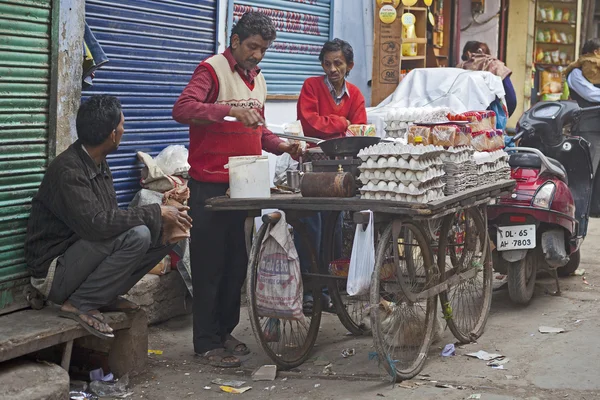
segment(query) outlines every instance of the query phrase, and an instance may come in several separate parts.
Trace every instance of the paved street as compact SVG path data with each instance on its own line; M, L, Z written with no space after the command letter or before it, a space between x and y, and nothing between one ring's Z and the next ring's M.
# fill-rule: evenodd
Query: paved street
M600 374L597 367L600 356L600 325L597 308L600 295L600 220L593 220L583 249L582 268L586 269L585 280L580 277L561 279L563 297L553 297L546 294L546 288L553 290L553 280L540 276L534 300L526 309L512 305L505 289L494 293L491 315L485 333L478 343L458 348L456 356L445 358L439 356L444 345L456 342L448 329L443 334L443 339L432 346L428 360L422 373L428 376L393 386L384 370L373 360L369 361L369 353L374 351L371 337L350 337L335 316L324 314L321 331L312 359L295 371L282 373L272 382L251 382L250 373L259 366L270 362L256 344L245 310L243 323L234 334L249 345L253 353L244 362L243 368L237 371L216 370L199 364L194 358L191 343L191 317L176 319L151 329L150 349L163 350L163 355L150 355L149 373L135 379L134 398L159 399L208 399L234 396L247 399L293 398L302 399L458 399L479 398L487 400L528 399L600 399ZM222 393L211 380L218 377L245 380L252 389L244 394L234 395ZM486 362L463 355L478 350L499 353L510 358L504 370L492 369ZM323 365L315 365L315 359L332 362L334 376L323 375ZM559 334L540 334L539 326L562 327L567 332ZM340 354L344 348L354 348L357 354L346 359ZM436 383L454 386L450 388L436 387Z

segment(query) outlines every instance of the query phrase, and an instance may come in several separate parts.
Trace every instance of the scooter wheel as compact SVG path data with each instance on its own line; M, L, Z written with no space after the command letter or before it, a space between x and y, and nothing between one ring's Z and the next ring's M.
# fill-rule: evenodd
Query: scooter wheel
M574 273L578 268L581 260L580 250L575 251L577 252L571 254L569 263L563 267L558 268L557 270L558 276L563 277L567 277Z
M526 257L522 260L513 263L509 263L508 272L508 281L509 297L514 303L522 305L527 305L533 296L535 286L536 276L538 268L539 258L538 254L535 250L527 253Z

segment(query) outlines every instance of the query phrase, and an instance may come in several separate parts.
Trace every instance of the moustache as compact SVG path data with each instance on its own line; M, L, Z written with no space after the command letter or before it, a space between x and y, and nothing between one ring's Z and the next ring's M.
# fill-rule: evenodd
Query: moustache
M246 61L250 64L252 64L257 65L259 62L260 61L252 58L250 59L249 59Z

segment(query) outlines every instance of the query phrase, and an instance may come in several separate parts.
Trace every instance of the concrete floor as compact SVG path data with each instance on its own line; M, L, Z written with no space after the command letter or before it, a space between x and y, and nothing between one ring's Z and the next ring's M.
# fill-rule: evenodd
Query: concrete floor
M150 349L163 350L163 355L150 355L149 372L134 379L133 398L156 399L206 399L234 397L249 399L380 399L466 399L479 394L481 399L492 400L525 399L600 399L600 374L598 370L600 355L600 326L598 304L600 297L600 220L593 220L583 248L582 265L588 285L580 276L561 279L563 294L560 298L546 295L546 288L553 290L553 280L541 277L538 282L534 299L528 307L513 306L505 289L494 293L491 313L485 333L477 343L458 348L456 357L443 358L439 355L444 344L456 342L449 330L445 331L441 342L433 345L423 372L432 381L416 379L401 385L392 385L386 372L374 361L369 361L369 353L374 351L371 338L346 336L346 331L334 315L324 314L319 337L312 356L332 363L335 376L323 376L323 366L317 366L310 360L293 372L280 373L274 382L252 382L250 375L255 368L271 362L258 347L244 309L242 321L234 335L248 344L253 353L244 360L242 369L230 371L213 369L200 364L194 358L191 342L191 318L185 316L151 328ZM481 361L463 355L478 350L500 353L510 358L504 370L494 370ZM222 393L211 380L219 377L246 381L253 388L244 394L234 395ZM563 327L567 332L559 334L539 334L538 326ZM356 348L356 355L345 359L340 354L344 348ZM430 381L458 386L463 388L440 388Z

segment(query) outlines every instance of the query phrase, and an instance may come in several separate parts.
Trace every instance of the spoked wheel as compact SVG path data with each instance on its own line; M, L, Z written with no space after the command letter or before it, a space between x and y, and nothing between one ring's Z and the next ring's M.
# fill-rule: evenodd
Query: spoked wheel
M463 275L460 280L446 291L439 294L445 318L451 331L458 340L463 343L470 343L482 335L488 318L491 305L493 270L491 259L491 250L483 216L477 208L471 208L462 212L450 215L445 218L440 234L440 244L438 250L438 265L441 283L457 275Z
M421 299L416 296L438 283L430 244L420 227L410 222L404 223L398 232L394 235L392 222L387 227L379 239L376 252L375 269L372 279L370 300L372 305L371 315L374 343L381 362L394 381L408 380L417 375L423 367L432 340L437 308L437 296ZM391 274L387 271L392 264Z
M331 280L328 285L328 290L338 317L340 321L348 331L354 335L362 335L370 333L370 328L364 323L369 314L369 295L353 296L348 296L346 292L347 279L341 279L339 280ZM332 271L333 266L332 262L335 261L335 229L339 226L338 221L340 214L331 212L325 222L322 247L324 266L329 269L321 273L335 275L335 271ZM350 254L342 254L342 263L349 262L350 258Z
M252 244L249 260L247 280L247 293L250 319L253 331L258 342L269 357L282 369L290 369L301 365L308 357L317 338L321 317L322 304L320 296L315 296L312 310L312 314L305 314L305 321L298 321L261 316L257 308L256 290L262 243L269 225L263 224L260 229ZM304 243L311 251L311 272L318 273L318 268L313 247L302 230L298 229Z

